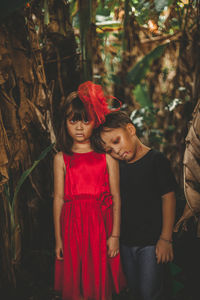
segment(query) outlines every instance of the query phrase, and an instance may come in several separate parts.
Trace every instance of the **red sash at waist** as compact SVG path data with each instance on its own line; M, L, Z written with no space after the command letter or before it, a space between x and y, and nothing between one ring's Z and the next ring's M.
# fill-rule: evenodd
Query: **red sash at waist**
M86 194L70 195L65 195L64 198L64 202L66 203L70 203L76 201L94 201L100 204L106 208L112 206L112 195L107 193L101 193L103 194L98 194L94 195L90 194Z

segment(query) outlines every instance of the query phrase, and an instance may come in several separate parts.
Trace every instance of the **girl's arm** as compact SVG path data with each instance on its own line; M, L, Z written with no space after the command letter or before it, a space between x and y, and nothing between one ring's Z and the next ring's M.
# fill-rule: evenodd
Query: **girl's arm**
M64 201L64 186L65 168L62 151L60 152L55 155L54 160L54 195L53 210L54 222L55 242L55 250L56 258L60 260L64 259L63 258L63 248L61 234L60 221L60 217L62 208Z
M108 254L111 258L112 257L116 256L119 252L119 245L120 229L120 225L121 205L120 193L119 184L119 166L118 161L111 157L110 155L106 154L107 165L109 174L109 178L110 188L113 199L113 224L112 233L110 237L109 237L107 241L108 250Z
M175 215L176 201L174 192L170 192L162 196L162 210L163 220L162 231L159 239L156 246L156 250L157 262L160 263L165 263L173 260L173 255L172 238L173 228L175 219Z

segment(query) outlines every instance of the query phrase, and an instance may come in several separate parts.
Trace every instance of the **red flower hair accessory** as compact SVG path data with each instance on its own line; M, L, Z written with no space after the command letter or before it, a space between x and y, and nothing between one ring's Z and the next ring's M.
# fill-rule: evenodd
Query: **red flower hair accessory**
M89 115L91 119L95 121L95 127L99 127L105 120L105 116L111 112L119 110L121 107L121 102L116 98L112 96L108 96L108 97L105 96L101 86L93 83L94 82L88 81L83 83L78 87L78 95L81 100L85 106L88 114ZM119 103L119 108L117 108L109 109L107 101L109 99L116 99Z

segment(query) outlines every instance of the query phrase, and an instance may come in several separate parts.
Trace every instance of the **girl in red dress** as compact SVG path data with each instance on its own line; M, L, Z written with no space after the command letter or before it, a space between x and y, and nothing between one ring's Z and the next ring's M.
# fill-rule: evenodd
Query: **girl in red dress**
M58 139L61 151L55 155L54 162L54 211L55 245L56 260L55 265L55 290L61 291L63 300L110 300L113 292L118 293L125 285L125 281L121 266L119 252L120 218L120 203L118 163L109 155L98 153L93 150L91 137L93 129L102 123L106 114L110 112L107 105L106 99L100 86L89 81L80 85L77 92L71 93L68 97L63 111L64 115L60 132Z

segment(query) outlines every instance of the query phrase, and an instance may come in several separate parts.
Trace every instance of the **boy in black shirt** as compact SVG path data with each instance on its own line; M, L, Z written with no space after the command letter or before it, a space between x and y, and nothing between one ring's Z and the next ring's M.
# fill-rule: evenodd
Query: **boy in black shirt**
M176 186L176 182L170 168L169 162L163 154L142 144L136 135L136 130L129 117L123 112L118 111L107 115L105 122L96 131L95 135L96 145L115 158L120 160L120 184L122 205L121 212L121 237L120 235L122 261L129 286L132 291L133 297L139 293L143 300L159 300L164 299L163 290L163 276L164 269L163 264L173 260L172 235L175 216L175 209L176 203L174 191Z

